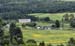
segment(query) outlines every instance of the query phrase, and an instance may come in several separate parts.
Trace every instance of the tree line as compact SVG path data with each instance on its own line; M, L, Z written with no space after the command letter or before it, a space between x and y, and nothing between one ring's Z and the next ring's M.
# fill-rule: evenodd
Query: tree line
M74 6L75 2L65 2L65 1L58 1L58 2L57 1L52 1L51 0L49 1L49 0L41 0L41 1L36 1L36 0L28 0L28 1L27 0L22 0L21 2L23 2L23 3L20 3L19 1L17 1L17 5L15 1L12 1L13 0L1 1L1 3L2 4L0 8L0 13L5 13L5 12L12 12L12 11L16 11L16 12L18 11L23 14L23 13L58 13L58 12L75 12L75 5ZM24 2L23 1L24 1ZM12 3L11 3L12 2Z

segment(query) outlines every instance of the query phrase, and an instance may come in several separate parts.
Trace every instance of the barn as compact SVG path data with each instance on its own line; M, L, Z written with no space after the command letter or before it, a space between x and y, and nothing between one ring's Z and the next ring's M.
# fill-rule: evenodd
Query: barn
M31 22L31 19L19 19L19 23L27 23Z

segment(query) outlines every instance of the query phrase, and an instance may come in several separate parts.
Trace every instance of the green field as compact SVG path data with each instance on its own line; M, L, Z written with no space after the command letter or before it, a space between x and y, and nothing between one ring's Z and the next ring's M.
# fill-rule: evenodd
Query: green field
M75 38L75 31L73 30L43 30L31 29L32 30L22 28L23 35L24 37L24 41L27 41L29 39L33 39L37 41L38 43L42 41L46 41L44 42L54 44L59 44L64 43L62 44L67 44L67 43L70 37L71 39L71 37ZM45 13L47 14L43 13L36 13L34 14L28 14L31 15L42 18L43 17L50 17L52 19L57 20L61 20L62 16L67 13L59 13L51 14ZM48 25L49 23L36 22L40 24L38 25ZM69 14L71 14L70 12ZM75 13L74 12L74 14L75 14Z
M29 15L41 18L46 17L48 17L53 20L61 20L63 15L66 14L67 14L67 13L36 13L32 14L29 14ZM69 16L70 14L74 14L75 16L75 13L69 13L68 12Z
M45 41L46 43L59 44L64 43L62 44L68 43L66 42L70 39L68 38L74 37L75 39L75 31L69 30L22 30L24 38L25 41L29 39L33 39L37 41L38 43L42 41Z

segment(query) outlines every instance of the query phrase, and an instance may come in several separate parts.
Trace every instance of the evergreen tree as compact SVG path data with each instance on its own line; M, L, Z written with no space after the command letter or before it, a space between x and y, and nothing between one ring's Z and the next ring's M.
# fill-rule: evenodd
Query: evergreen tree
M10 35L10 39L11 43L13 43L13 39L12 41L14 35L15 27L16 29L16 24L15 23L11 23L10 26L9 31Z
M44 41L40 43L39 46L45 46L45 42Z
M60 27L60 23L59 20L56 20L55 22L56 28L59 28Z
M63 16L64 20L64 21L68 22L69 20L69 16L70 15L66 14Z

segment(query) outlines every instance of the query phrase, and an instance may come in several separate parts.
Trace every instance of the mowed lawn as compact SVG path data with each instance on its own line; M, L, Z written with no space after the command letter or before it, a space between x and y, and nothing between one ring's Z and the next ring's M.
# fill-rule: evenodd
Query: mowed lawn
M75 38L75 31L69 30L27 30L23 29L22 32L23 32L23 36L25 41L29 39L33 39L37 41L38 43L42 41L45 41L47 43L58 44L62 43L66 43L69 39L70 38L72 37Z

